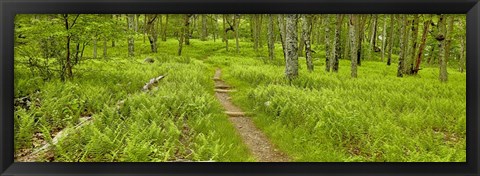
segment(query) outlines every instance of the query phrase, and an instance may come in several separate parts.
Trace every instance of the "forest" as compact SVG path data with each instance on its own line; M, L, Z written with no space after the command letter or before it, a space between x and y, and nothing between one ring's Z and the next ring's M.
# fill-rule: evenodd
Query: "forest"
M466 16L461 14L19 14L15 16L14 51L14 145L16 162L466 162Z

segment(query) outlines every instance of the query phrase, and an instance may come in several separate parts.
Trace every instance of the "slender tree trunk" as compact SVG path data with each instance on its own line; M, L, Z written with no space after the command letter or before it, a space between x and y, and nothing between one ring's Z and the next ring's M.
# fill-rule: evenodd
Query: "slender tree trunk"
M234 24L235 28L234 30L235 34L236 46L236 51L237 53L241 52L239 50L239 35L238 37L239 27L240 19L239 14L234 14Z
M384 14L384 21L383 21L384 23L382 31L383 31L382 38L382 46L381 50L382 54L381 57L381 61L384 62L385 55L386 51L385 52L386 48L386 42L387 38L386 34L387 36L386 30L387 32L387 16L388 15Z
M357 76L357 56L355 52L356 51L355 49L357 45L356 42L357 37L355 36L356 34L355 24L358 20L356 19L356 15L350 14L349 25L349 35L351 51L351 76L352 78L356 78Z
M416 59L417 55L416 54L417 46L418 28L419 18L418 14L414 14L414 19L412 22L412 40L411 51L410 49L411 55L407 58L409 58L408 67L409 67L407 71L408 71L408 74L414 74L414 63Z
M184 36L185 45L190 45L190 40L189 40L191 35L190 28L190 20L193 15L189 14L191 15L187 15L187 19L185 20L187 20L185 24L185 29L186 27L185 31Z
M273 16L272 14L268 14L269 19L268 21L268 25L267 29L268 33L268 46L269 58L272 63L275 57L274 54L274 45L275 41L274 34L274 27Z
M390 23L389 40L388 51L389 52L388 54L387 65L391 65L392 55L393 51L393 47L395 43L394 30L394 14L391 14L390 17Z
M407 19L405 14L401 14L401 19L404 25L401 25L400 33L401 31L402 35L400 35L400 48L399 59L398 64L397 77L403 77L403 73L404 69L403 70L405 55L405 46L406 34L408 29L407 24Z
M378 16L377 14L373 14L372 19L373 17L373 23L371 27L371 33L370 44L370 48L368 50L368 58L369 56L372 60L373 58L372 51L375 51L376 47L376 40L377 26Z
M357 43L356 41L358 47L356 48L357 50L357 65L360 66L361 66L362 61L363 57L362 53L363 53L362 49L363 47L362 42L363 44L365 33L364 35L365 29L365 24L367 20L367 16L365 15L359 15L358 17L360 22L357 24L356 24L358 27L357 34L357 38L358 36Z
M157 37L158 39L157 32L155 26L155 22L158 16L155 14L151 15L148 15L147 19L147 23L146 28L147 33L151 48L151 52L153 53L157 53Z
M128 36L128 55L131 56L129 57L134 56L134 37L131 31L132 31L134 23L134 14L128 14L127 16L128 30L130 34Z
M93 58L96 59L97 57L97 37L95 37L93 41Z
M279 32L281 41L284 57L285 61L287 57L287 55L286 50L287 52L286 43L286 28L284 16L283 14L279 14L278 17L278 23L280 34Z
M298 56L300 57L304 56L303 53L305 48L305 44L304 46L305 42L303 36L304 35L299 35L299 40L298 38L299 43L298 50ZM298 28L299 32L297 33L302 34L303 34L303 30L303 25L302 25L302 27L300 27ZM303 20L302 21L306 19L300 18L299 19L299 20ZM304 24L303 21L302 24L303 24Z
M303 40L305 44L305 53L307 68L310 72L314 70L313 60L312 55L310 42L312 26L312 19L311 15L303 15L303 27L302 32Z
M297 29L297 24L298 18L296 14L286 14L287 18L286 25L287 28L286 33L286 46L287 52L286 50L287 55L286 60L286 71L285 71L287 79L292 80L298 76L298 57L297 50L298 52Z
M202 30L201 41L206 41L208 36L207 25L207 16L208 15L205 14L201 15L202 25Z
M341 50L341 40L340 36L342 27L342 23L343 15L341 14L337 14L336 17L336 26L335 30L334 51L333 58L330 64L333 72L338 72L339 62Z
M422 36L421 43L419 49L419 51L416 58L415 67L413 71L414 74L417 74L420 69L420 66L423 55L423 52L425 48L426 44L427 36L429 29L429 28L431 21L431 16L430 19L425 21L423 27L424 25Z
M330 15L328 14L326 15L325 16L325 43L325 55L326 59L325 61L326 71L329 72L330 72L331 67L330 69L331 64L330 63L332 50L331 52L330 44L331 46L330 35L331 35L330 28L331 24L330 23Z
M451 45L452 39L453 38L452 35L454 25L454 21L455 19L453 15L448 15L449 17L448 26L448 30L446 32L445 50L445 61L447 64L449 60L451 55L450 54Z
M166 41L167 39L167 32L168 22L169 16L170 15L166 14L166 18L165 23L163 27L162 41Z
M179 42L178 55L181 56L183 45L185 37L188 37L185 35L188 35L189 31L188 33L188 28L189 22L191 15L189 14L185 14L184 19L184 24L181 29L179 38Z
M214 22L212 22L213 26L213 32L214 30L213 34L213 38L214 42L216 42L217 34L218 33L217 22L218 20L217 15L213 15L214 17Z
M108 38L104 37L103 50L103 58L105 58L106 60L107 56L107 39Z
M439 17L438 25L439 29L436 39L439 43L439 64L440 62L439 77L440 81L444 82L448 81L447 65L445 55L445 49L446 45L445 40L446 26L445 21L447 21L446 17L444 14L440 14Z
M406 38L404 42L404 46L403 48L404 52L403 69L404 69L402 73L405 74L409 74L410 69L409 61L410 63L410 55L411 47L410 43L411 39L410 38L412 33L409 27L412 23L411 22L413 21L409 20L409 16L407 14L406 18L407 18L406 28L406 32L405 36Z
M226 49L227 52L228 50L228 39L227 35L226 22L227 19L226 14L223 14L223 31L224 35L223 38L225 39L223 39L225 43Z

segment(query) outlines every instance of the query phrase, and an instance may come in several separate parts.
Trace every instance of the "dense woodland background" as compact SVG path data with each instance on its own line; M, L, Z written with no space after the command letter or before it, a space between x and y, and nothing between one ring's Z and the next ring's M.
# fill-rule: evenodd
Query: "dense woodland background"
M255 161L224 116L221 107L213 96L211 78L216 68L222 68L226 82L241 90L232 94L232 101L247 111L252 112L256 125L263 130L275 145L296 161L465 161L465 104L466 26L465 15L426 14L196 14L21 14L15 18L15 143L17 160L58 161L174 161L179 159L227 161ZM145 94L140 91L143 84L160 75L165 76L155 93ZM34 157L29 156L46 143L54 144L52 148ZM52 140L64 129L77 130L59 141ZM85 120L96 119L90 124L81 128L76 127Z

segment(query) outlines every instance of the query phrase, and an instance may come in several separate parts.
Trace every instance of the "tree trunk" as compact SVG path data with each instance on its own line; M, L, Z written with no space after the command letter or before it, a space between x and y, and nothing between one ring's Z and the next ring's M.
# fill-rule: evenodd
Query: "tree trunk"
M71 36L68 31L72 28L76 21L79 15L77 15L75 19L70 26L69 21L69 19L68 14L64 14L65 28L68 34L66 38L67 39L66 44L66 58L65 67L64 65L65 70L63 72L65 73L65 77L68 79L74 78L73 77L72 68L70 48L71 38ZM61 79L64 80L64 78Z
M419 49L419 51L416 58L415 67L413 70L413 74L417 74L420 69L420 64L423 56L423 52L425 48L426 44L427 36L429 29L429 28L431 21L431 16L430 19L425 21L423 27L424 25L422 36L421 43Z
M448 29L446 32L445 51L445 61L447 64L449 60L451 55L450 54L451 45L452 39L453 38L452 35L454 24L454 20L455 20L453 15L447 15L449 16Z
M356 78L357 76L357 56L355 52L357 50L355 50L357 45L356 42L357 37L354 35L356 35L355 26L357 24L355 24L358 20L356 19L356 15L350 14L349 25L349 35L351 51L351 76L352 78Z
M438 25L439 29L436 39L439 43L439 63L440 67L439 72L439 77L440 81L444 82L448 81L447 65L445 55L445 49L446 45L445 40L446 26L445 21L447 21L446 17L444 14L440 14L439 17Z
M280 34L279 32L282 46L284 57L285 61L287 59L287 55L286 50L287 52L286 43L286 28L284 16L283 14L279 14L278 17L278 23Z
M234 14L234 24L235 28L234 30L235 34L236 46L236 52L239 53L239 38L238 34L239 30L239 25L240 21L239 14Z
M419 18L418 14L414 14L414 19L412 22L412 40L411 51L410 49L411 55L407 58L409 58L408 64L408 74L414 74L414 63L416 59L417 42L418 32L418 28Z
M170 15L166 14L165 26L164 24L163 28L162 41L166 41L167 39L167 32L168 22L169 16Z
M384 62L385 53L386 47L386 43L387 35L386 37L387 32L386 34L387 28L387 16L388 15L384 14L384 21L383 21L384 23L382 31L383 31L382 38L382 46L381 50L382 54L381 57L381 61Z
M340 36L342 27L343 15L341 14L337 14L336 17L336 25L335 32L334 47L335 45L334 51L333 58L330 64L333 72L338 72L339 62L341 51L341 40Z
M397 77L403 77L403 70L405 54L405 48L406 42L405 44L407 29L408 31L407 22L408 24L407 19L405 14L401 14L401 19L404 25L401 25L401 27L400 32L402 33L400 36L400 46L399 59L398 64Z
M297 55L298 47L297 49L298 44L297 37L298 39L297 32L297 23L298 19L296 14L287 14L286 28L286 51L287 55L286 60L286 71L285 71L287 79L291 80L295 79L298 75L298 53Z
M325 49L325 61L326 71L329 72L330 72L331 67L330 69L331 63L330 65L331 54L332 52L330 46L331 45L330 36L331 35L330 28L331 24L330 19L330 15L328 14L326 15L325 16L325 25L324 23L325 29L325 43L324 41Z
M223 14L223 32L224 34L223 39L225 43L226 49L227 52L228 50L228 39L227 35L226 22L227 19L226 14Z
M189 14L185 14L184 19L184 23L181 29L179 38L179 42L178 55L181 56L183 45L185 37L188 37L185 35L188 35L188 30L187 26L189 25L189 20L191 15Z
M376 47L376 40L377 26L378 16L379 15L375 14L371 17L373 18L373 23L371 27L371 33L370 44L370 48L368 50L368 57L370 57L370 59L374 59L374 56L372 55L372 51L375 51Z
M312 16L310 15L303 15L303 26L302 33L303 39L305 46L305 53L307 68L310 72L314 70L313 60L312 55L310 42L312 26Z
M154 25L157 18L157 15L155 14L151 14L153 15L148 15L147 18L146 33L147 31L149 42L150 42L151 50L152 53L157 53L157 38L158 38L156 29Z
M275 41L274 34L274 29L273 16L272 14L268 14L269 19L268 21L268 25L267 29L268 33L268 46L269 58L271 62L274 60L274 45Z
M132 33L133 26L134 20L134 14L128 14L127 16L128 30L127 30L130 34L128 36L128 55L131 56L129 57L134 56L134 35Z
M202 30L201 41L206 41L208 36L207 25L207 16L208 15L205 14L201 15L202 21Z
M190 40L189 40L191 32L190 34L190 20L191 16L194 16L192 15L187 15L187 18L185 24L185 30L184 37L185 45L190 45Z
M363 43L365 34L364 35L365 29L365 24L367 20L367 16L365 15L359 15L358 18L359 18L358 21L361 21L356 25L358 26L357 35L358 38L356 43L357 45L357 65L360 66L362 62L361 62L363 58L362 54L363 50L362 52L363 45L361 44Z
M389 40L388 51L389 52L388 54L387 65L391 65L392 54L393 52L393 47L395 43L394 30L395 26L394 28L394 16L396 15L392 14L390 16L390 23Z
M94 37L93 44L93 58L96 59L97 57L97 37Z
M103 50L103 58L106 59L107 57L107 39L108 38L104 37Z

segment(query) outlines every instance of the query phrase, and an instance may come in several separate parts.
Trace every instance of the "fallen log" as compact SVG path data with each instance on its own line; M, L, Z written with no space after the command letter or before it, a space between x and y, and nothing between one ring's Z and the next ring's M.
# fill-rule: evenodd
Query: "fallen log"
M214 89L215 92L221 93L236 92L236 90L224 89Z
M147 91L151 90L152 88L156 86L156 85L160 80L164 78L163 74L162 76L158 76L160 77L150 79L150 81L143 86L142 91L146 92Z

